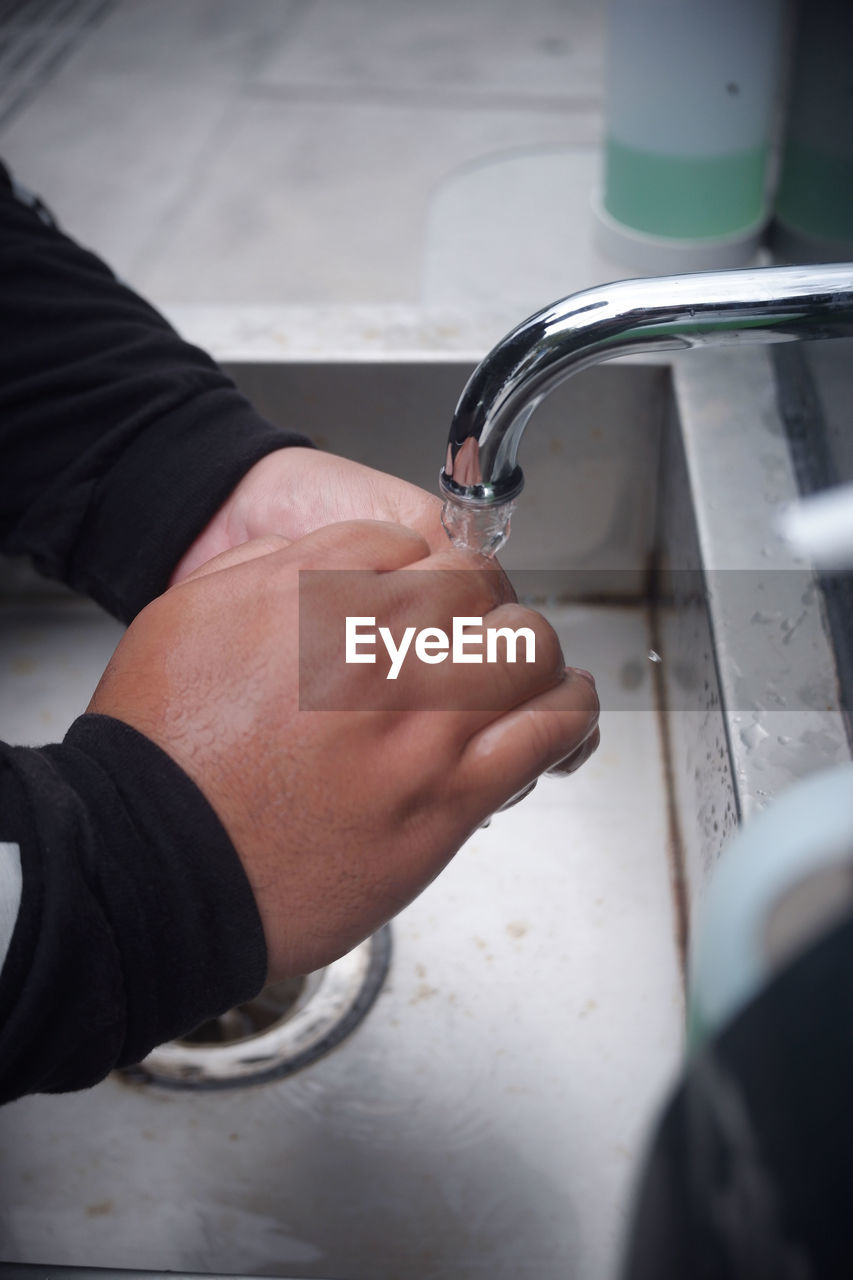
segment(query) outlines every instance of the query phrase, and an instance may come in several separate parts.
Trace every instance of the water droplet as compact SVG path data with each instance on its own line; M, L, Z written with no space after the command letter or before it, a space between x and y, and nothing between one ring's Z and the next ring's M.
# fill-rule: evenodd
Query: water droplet
M659 653L653 649L649 649L647 656L649 661L656 663L661 663L662 659Z
M740 734L741 740L746 747L751 750L757 748L763 740L769 736L767 731L759 722L755 722L743 730L742 729Z

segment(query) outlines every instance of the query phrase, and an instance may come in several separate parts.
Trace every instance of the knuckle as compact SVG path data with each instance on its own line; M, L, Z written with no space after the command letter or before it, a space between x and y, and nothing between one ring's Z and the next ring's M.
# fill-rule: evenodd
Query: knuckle
M550 623L540 612L518 603L511 603L501 607L498 611L502 624L520 633L524 630L531 631L535 638L535 668L550 674L564 671L564 661L561 644L556 632Z

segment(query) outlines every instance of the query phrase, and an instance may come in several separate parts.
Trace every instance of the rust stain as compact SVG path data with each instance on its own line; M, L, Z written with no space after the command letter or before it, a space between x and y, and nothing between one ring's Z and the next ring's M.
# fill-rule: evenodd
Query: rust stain
M529 925L521 921L511 921L506 926L506 931L510 937L519 940L525 936L529 930Z
M686 999L687 973L687 956L689 941L690 907L687 883L686 852L676 803L675 772L667 687L663 675L662 664L654 664L653 680L657 701L657 716L661 740L663 781L667 803L667 829L666 849L675 922L675 940L680 969L682 998ZM649 623L650 648L661 653L663 644L659 631L658 615L653 608Z
M114 1203L110 1198L87 1206L85 1212L87 1217L91 1218L105 1216L111 1214L115 1208Z
M439 994L437 988L433 987L426 983L421 983L416 990L415 994L409 1002L410 1006L432 998Z

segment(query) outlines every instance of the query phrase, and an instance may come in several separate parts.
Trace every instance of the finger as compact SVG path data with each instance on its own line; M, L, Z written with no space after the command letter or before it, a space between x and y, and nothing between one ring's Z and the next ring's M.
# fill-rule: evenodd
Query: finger
M432 552L442 551L448 544L448 537L441 518L442 504L440 500L436 499L428 504L423 504L420 510L403 521L409 526L416 529L427 541Z
M502 605L482 618L470 611L470 594L448 624L444 617L452 606L452 592L443 581L428 593L404 595L396 584L401 577L414 581L426 575L405 574L376 576L373 583L385 586L393 579L395 604L406 606L400 614L414 634L420 627L440 633L444 648L439 659L423 656L419 648L420 634L391 672L390 657L377 648L377 663L371 672L384 678L360 691L363 708L442 712L443 731L454 743L454 753L461 754L474 735L486 726L532 698L563 682L565 669L557 635L543 615L518 605ZM311 615L311 625L325 632L332 628L343 634L343 625L319 601ZM334 599L338 611L348 606L347 581ZM370 614L382 615L380 595L376 590L371 595Z
M600 743L600 732L597 726L591 735L579 747L563 760L546 771L549 776L566 776L577 771L591 756L597 749ZM528 797L537 786L538 778L536 778L500 806L499 812L504 812L514 807ZM483 826L488 826L491 820L487 819Z
M402 622L417 629L438 628L451 635L455 618L496 620L495 610L505 602L515 600L513 587L499 566L446 545L439 551L405 563L408 546L414 556L423 548L422 544L400 542L397 569L377 576L372 568L355 573L345 559L337 558L334 567L343 570L335 596L339 612L377 616L381 625ZM414 668L423 666L413 660L407 664L406 677L397 686L404 704L448 708L471 704L465 699L475 686L484 682L465 676L462 702L447 691L451 663L439 671L433 666L422 667L419 680ZM485 700L505 710L507 702L498 700L493 690ZM370 529L390 527L399 539L400 526L384 526L371 522ZM381 564L387 569L391 563L386 555ZM305 545L305 538L298 544L301 553ZM311 567L322 567L317 561L311 560ZM463 672L470 673L472 667L466 666Z
M568 669L559 685L530 699L477 732L469 741L462 755L457 775L461 787L473 790L491 813L541 774L577 752L596 731L599 713L598 696L590 681Z
M600 744L600 731L597 726L592 734L578 748L556 764L550 767L547 772L552 776L565 776L573 773L581 768L595 752Z
M517 596L508 576L496 559L485 557L479 554L452 546L444 534L443 540L438 547L433 549L429 558L411 566L419 571L440 570L457 574L474 573L480 574L490 585L491 608L497 607L501 603L516 602Z
M548 774L554 776L567 775L576 771L597 749L600 743L600 732L596 726L595 732L563 760L552 766L547 770ZM580 677L588 681L594 690L596 688L594 676L587 670L575 667L571 669L576 677Z
M449 548L403 567L384 582L388 592L405 612L406 621L421 627L439 627L449 632L452 628L454 618L478 618L485 627L487 617L490 625L496 609L515 600L513 588L500 568Z
M441 520L442 502L438 497L419 488L401 481L394 489L394 502L390 514L394 521L415 530L424 537L432 552L444 549L448 544L448 539Z
M445 705L458 708L461 713L480 711L478 721L469 720L468 736L547 691L564 683L566 670L558 636L546 618L537 611L513 603L499 605L483 617L484 642L476 650L482 660L462 667L453 664L446 671Z
M267 534L260 537L249 540L218 554L181 579L181 583L186 583L205 576L246 562L261 556L284 550L290 545L291 540L275 534Z
M517 805L529 795L537 787L538 778L530 782L518 792L500 806L499 812L503 812Z

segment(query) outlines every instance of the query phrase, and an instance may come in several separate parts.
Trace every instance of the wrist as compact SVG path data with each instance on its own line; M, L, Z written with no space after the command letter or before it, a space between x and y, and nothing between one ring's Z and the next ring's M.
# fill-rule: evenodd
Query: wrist
M218 555L255 537L259 529L274 531L275 525L281 523L280 513L268 520L265 516L266 508L281 507L283 484L292 460L294 473L304 455L313 456L316 452L312 446L294 445L272 451L259 460L244 474L223 504L177 562L169 580L170 587L182 581L191 573ZM294 476L294 490L298 482Z

